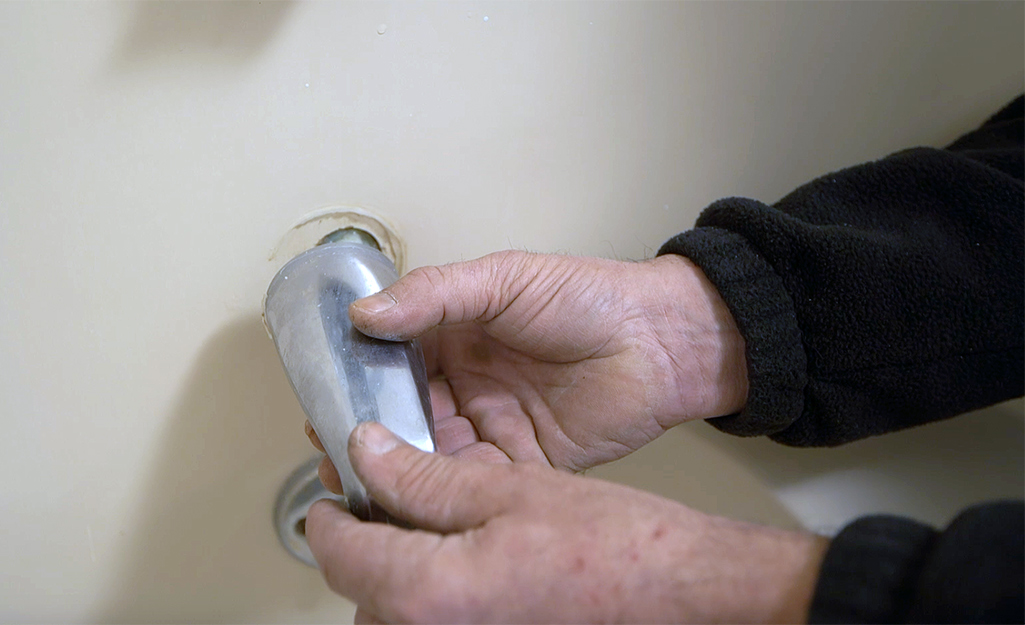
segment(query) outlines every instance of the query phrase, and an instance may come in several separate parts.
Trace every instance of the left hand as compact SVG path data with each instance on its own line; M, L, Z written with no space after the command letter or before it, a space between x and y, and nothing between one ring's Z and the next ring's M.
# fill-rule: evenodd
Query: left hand
M669 500L619 485L573 475L534 463L496 464L420 452L376 423L359 426L348 441L352 465L371 496L392 514L411 522L418 531L359 521L330 500L317 502L309 511L306 536L330 588L358 603L357 622L537 622L648 621L671 622L797 622L805 620L826 541L819 537L741 523L700 513Z

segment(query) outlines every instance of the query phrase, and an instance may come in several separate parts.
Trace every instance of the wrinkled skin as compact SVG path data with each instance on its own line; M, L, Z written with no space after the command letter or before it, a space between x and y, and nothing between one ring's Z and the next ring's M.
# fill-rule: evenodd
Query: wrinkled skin
M439 448L445 453L478 453L472 448L478 440L492 443L513 461L537 461L575 472L625 456L685 420L716 416L740 410L747 393L743 341L725 305L700 270L683 257L669 256L639 263L504 251L470 262L414 270L376 297L399 303L373 315L363 299L349 310L356 327L378 338L405 340L422 335L430 373L437 378L431 386Z
M572 475L535 463L494 463L427 454L397 439L380 424L367 424L354 431L348 450L355 469L372 497L393 514L409 520L421 530L407 530L379 523L360 522L332 501L319 501L308 511L308 540L331 588L358 603L357 622L784 622L804 621L826 541L817 537L740 523L706 515L669 500L612 483Z
M732 413L742 409L748 391L743 340L722 300L698 268L684 258L670 256L640 263L505 252L468 262L414 270L380 294L358 301L349 309L354 325L368 334L393 341L422 337L430 375L438 454L425 455L397 441L384 453L371 453L373 434L359 427L350 441L350 459L371 495L395 515L412 521L418 531L360 522L326 501L311 509L306 533L331 588L359 604L358 620L391 622L424 621L796 621L805 617L824 540L711 517L650 494L568 474L627 455L683 421ZM327 488L341 492L337 471L326 458L319 473ZM312 442L321 447L315 433L306 425Z

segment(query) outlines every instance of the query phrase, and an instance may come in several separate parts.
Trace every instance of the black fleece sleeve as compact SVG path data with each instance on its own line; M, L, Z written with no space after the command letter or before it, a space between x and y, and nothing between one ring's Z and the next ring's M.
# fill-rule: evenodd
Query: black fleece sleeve
M1023 394L1025 383L1025 224L1023 99L1019 98L984 125L945 149L917 148L819 178L772 205L737 197L716 202L702 213L695 228L671 239L659 251L691 257L718 289L745 337L750 392L743 412L709 420L715 427L737 435L768 435L781 443L800 446L833 445L948 417Z
M1022 623L1025 618L1025 542L1025 506L1020 502L996 502L973 507L961 513L942 533L910 520L888 516L864 517L847 526L831 543L823 562L809 615L810 623Z
M795 191L772 207L739 197L716 202L701 215L696 228L671 239L659 252L688 255L717 287L745 338L750 392L743 412L710 420L717 428L739 435L766 435L790 445L831 445L944 418L1022 394L1025 377L1025 225L1023 97L1018 99L982 126L943 150L917 149L825 176ZM1025 618L1025 504L1002 501L966 510L941 533L913 521L894 517L864 517L845 527L831 544L823 562L809 616L810 622L1023 622Z

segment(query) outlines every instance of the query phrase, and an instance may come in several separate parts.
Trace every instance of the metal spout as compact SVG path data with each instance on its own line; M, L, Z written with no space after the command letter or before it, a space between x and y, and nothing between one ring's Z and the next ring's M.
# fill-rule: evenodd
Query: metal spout
M358 423L377 421L411 444L429 453L435 450L433 422L424 356L418 342L391 342L369 337L353 327L347 311L352 301L378 292L399 278L393 263L379 251L362 243L338 242L322 244L301 254L285 265L271 281L264 304L264 315L292 388L339 474L350 511L363 520L388 520L382 510L368 498L366 490L353 471L347 453L348 438Z

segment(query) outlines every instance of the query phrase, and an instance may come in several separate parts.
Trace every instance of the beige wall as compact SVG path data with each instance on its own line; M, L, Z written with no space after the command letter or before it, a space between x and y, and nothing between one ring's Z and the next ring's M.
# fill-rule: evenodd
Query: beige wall
M302 417L259 320L261 296L282 259L267 259L291 225L313 210L335 205L366 206L390 220L407 242L409 266L467 258L508 247L630 258L649 257L666 238L691 225L701 208L722 195L749 195L769 202L816 175L912 145L942 145L1023 90L1023 4L857 3L548 3L268 4L0 4L0 417L4 426L0 444L0 621L162 620L303 621L349 618L352 606L324 591L316 572L294 563L277 544L270 522L273 498L285 475L311 453L302 432ZM1022 406L1015 402L975 417L831 452L802 452L721 436L703 423L681 428L638 456L594 472L649 488L714 512L829 531L855 514L887 509L942 523L957 507L983 497L1022 494Z

